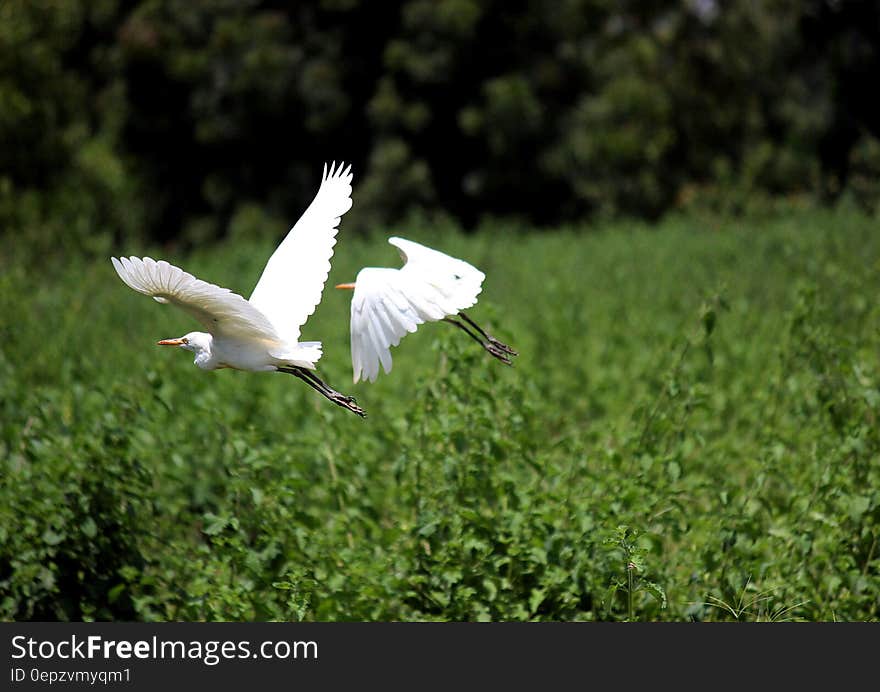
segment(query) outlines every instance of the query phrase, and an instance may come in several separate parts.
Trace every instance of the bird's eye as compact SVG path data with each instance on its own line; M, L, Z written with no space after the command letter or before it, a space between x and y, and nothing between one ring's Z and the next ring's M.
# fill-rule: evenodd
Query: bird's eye
M454 274L454 279L456 280L460 280L461 278L461 276L457 274Z
M188 344L189 343L189 339L185 337L181 339L184 344Z

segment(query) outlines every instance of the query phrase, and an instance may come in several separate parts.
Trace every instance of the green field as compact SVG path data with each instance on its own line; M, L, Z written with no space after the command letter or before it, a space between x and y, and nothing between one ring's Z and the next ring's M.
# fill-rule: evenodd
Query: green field
M118 280L107 258L51 257L36 265L0 259L0 460L0 617L5 620L877 620L880 615L880 235L877 220L851 212L804 211L752 220L670 219L656 228L627 224L539 233L496 226L468 236L446 229L388 229L473 262L488 275L472 316L521 353L511 369L496 362L449 324L427 324L393 350L394 370L376 383L352 385L348 345L349 293L328 289L302 337L325 342L318 373L333 387L356 396L369 417L361 421L285 374L199 371L189 355L153 344L198 328L186 315L135 293ZM199 276L248 295L274 243L229 243L186 255L127 245L120 252L166 258ZM353 279L360 265L399 266L396 251L378 234L370 240L347 236L344 220L328 285Z

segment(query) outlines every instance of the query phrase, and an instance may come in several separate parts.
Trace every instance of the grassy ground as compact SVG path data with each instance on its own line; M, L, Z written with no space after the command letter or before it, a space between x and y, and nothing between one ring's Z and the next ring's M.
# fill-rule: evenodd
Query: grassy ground
M480 303L469 313L521 352L512 369L494 361L449 324L429 324L394 348L394 370L374 384L352 385L348 346L349 294L328 289L302 337L325 342L319 374L337 389L355 395L370 417L361 421L286 375L198 371L188 354L154 347L155 340L199 328L186 315L137 295L120 283L107 259L53 258L27 269L0 261L0 460L0 615L3 619L612 620L877 620L880 613L880 388L880 234L873 219L841 211L749 221L670 220L654 229L623 224L587 232L515 233L499 226L468 237L443 229L395 230L479 265L488 275ZM236 242L183 257L153 252L209 280L248 295L273 245ZM396 251L383 240L346 237L344 222L328 285L353 279L360 265L398 266Z

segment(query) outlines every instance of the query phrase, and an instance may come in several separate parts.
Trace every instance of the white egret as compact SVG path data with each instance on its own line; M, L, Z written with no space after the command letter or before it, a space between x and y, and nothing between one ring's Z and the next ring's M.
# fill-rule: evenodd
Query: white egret
M491 355L507 365L511 365L510 357L518 353L495 338L474 322L463 310L476 304L485 277L484 273L468 263L412 241L392 236L388 242L397 248L404 262L400 269L367 267L360 270L353 283L337 284L336 288L353 290L350 321L351 351L354 383L363 378L372 382L378 378L380 362L387 375L392 369L391 346L397 346L404 335L415 332L419 324L434 321L445 321L457 326L479 343Z
M322 356L322 344L316 341L299 342L300 330L319 302L328 274L341 216L351 208L351 167L334 164L328 170L325 163L321 184L314 199L268 260L249 300L227 289L201 280L164 260L156 261L148 257L110 258L119 277L130 287L161 302L177 306L199 321L209 332L191 332L181 337L161 340L158 345L179 347L195 353L194 364L205 370L228 368L249 371L277 371L294 375L336 404L364 417L365 413L352 398L336 392L314 374L315 364Z

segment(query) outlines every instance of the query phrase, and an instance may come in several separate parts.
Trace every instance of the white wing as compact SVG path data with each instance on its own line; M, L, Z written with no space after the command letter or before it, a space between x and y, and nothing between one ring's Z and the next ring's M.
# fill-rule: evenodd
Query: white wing
M330 270L330 262L341 216L351 208L352 177L350 164L344 171L342 164L337 168L333 165L328 172L325 164L321 185L313 201L269 259L249 300L267 317L280 335L292 345L298 341L301 327L321 300L322 291Z
M397 237L391 237L388 242L398 248L405 265L400 271L425 285L434 288L441 294L447 314L454 314L475 304L485 277L484 273L469 263L412 241Z
M148 257L142 259L135 257L117 259L112 256L111 261L118 275L129 287L162 303L170 303L180 308L195 318L210 332L216 336L251 340L262 339L274 345L280 344L280 337L265 316L243 297L227 289L201 280L164 260L156 261Z
M443 319L475 304L485 275L470 264L409 241L391 237L390 242L400 249L407 264L402 269L370 268L362 269L357 276L351 307L351 351L354 383L363 378L372 382L378 378L380 363L387 375L392 367L390 347L397 346L403 336L416 331L419 324Z

